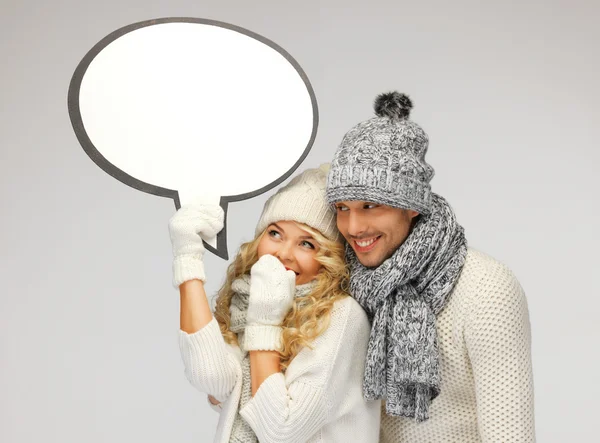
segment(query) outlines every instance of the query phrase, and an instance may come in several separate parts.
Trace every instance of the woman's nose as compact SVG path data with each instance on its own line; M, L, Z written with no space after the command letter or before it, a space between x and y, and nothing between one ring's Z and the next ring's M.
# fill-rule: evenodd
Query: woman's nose
M283 242L285 243L280 244L278 250L277 250L275 255L279 260L283 262L286 261L286 262L291 261L293 256L292 251L292 246L287 242Z

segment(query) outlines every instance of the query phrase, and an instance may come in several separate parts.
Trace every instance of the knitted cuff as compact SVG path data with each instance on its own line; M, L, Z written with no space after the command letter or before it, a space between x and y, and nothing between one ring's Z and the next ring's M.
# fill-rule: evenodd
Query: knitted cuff
M173 262L173 284L176 289L183 283L190 280L197 279L202 281L206 280L202 256L197 255L195 256L184 256L176 257Z
M248 351L254 350L277 351L281 350L281 341L282 327L278 326L254 324L246 326L244 336L244 348Z

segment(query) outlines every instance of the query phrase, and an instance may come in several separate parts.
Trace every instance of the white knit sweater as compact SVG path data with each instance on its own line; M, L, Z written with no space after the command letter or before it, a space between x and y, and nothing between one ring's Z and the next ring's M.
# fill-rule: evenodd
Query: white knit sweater
M522 289L510 270L490 257L469 248L465 265L447 305L437 318L437 326L441 373L441 393L431 404L430 419L422 423L406 418L395 418L382 414L381 441L385 443L409 442L414 443L528 443L535 442L532 368L530 347L531 339L527 303Z
M378 441L380 420L380 402L366 402L362 396L362 384L366 351L370 330L370 325L364 312L354 299L348 297L334 303L329 328L313 342L313 349L303 348L292 361L285 374L279 373L273 374L263 382L253 398L241 409L240 414L248 422L261 443L310 442L357 442L366 443ZM229 442L234 419L240 402L242 382L241 362L242 352L239 347L226 344L215 319L206 326L191 335L180 330L180 348L186 376L193 386L203 392L211 395L222 402L222 409L214 442Z

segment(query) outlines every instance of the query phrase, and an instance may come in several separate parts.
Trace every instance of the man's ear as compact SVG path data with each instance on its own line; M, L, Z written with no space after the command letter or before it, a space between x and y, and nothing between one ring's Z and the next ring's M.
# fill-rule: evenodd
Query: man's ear
M412 220L420 214L416 211L410 209L408 210L407 211L408 215L410 219L411 220Z

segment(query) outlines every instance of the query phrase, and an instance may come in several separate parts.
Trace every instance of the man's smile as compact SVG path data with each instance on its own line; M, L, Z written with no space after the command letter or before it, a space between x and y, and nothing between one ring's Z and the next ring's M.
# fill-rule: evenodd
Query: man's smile
M368 252L374 248L375 248L381 236L377 236L371 238L356 240L358 239L353 239L353 246L356 252L364 253Z

